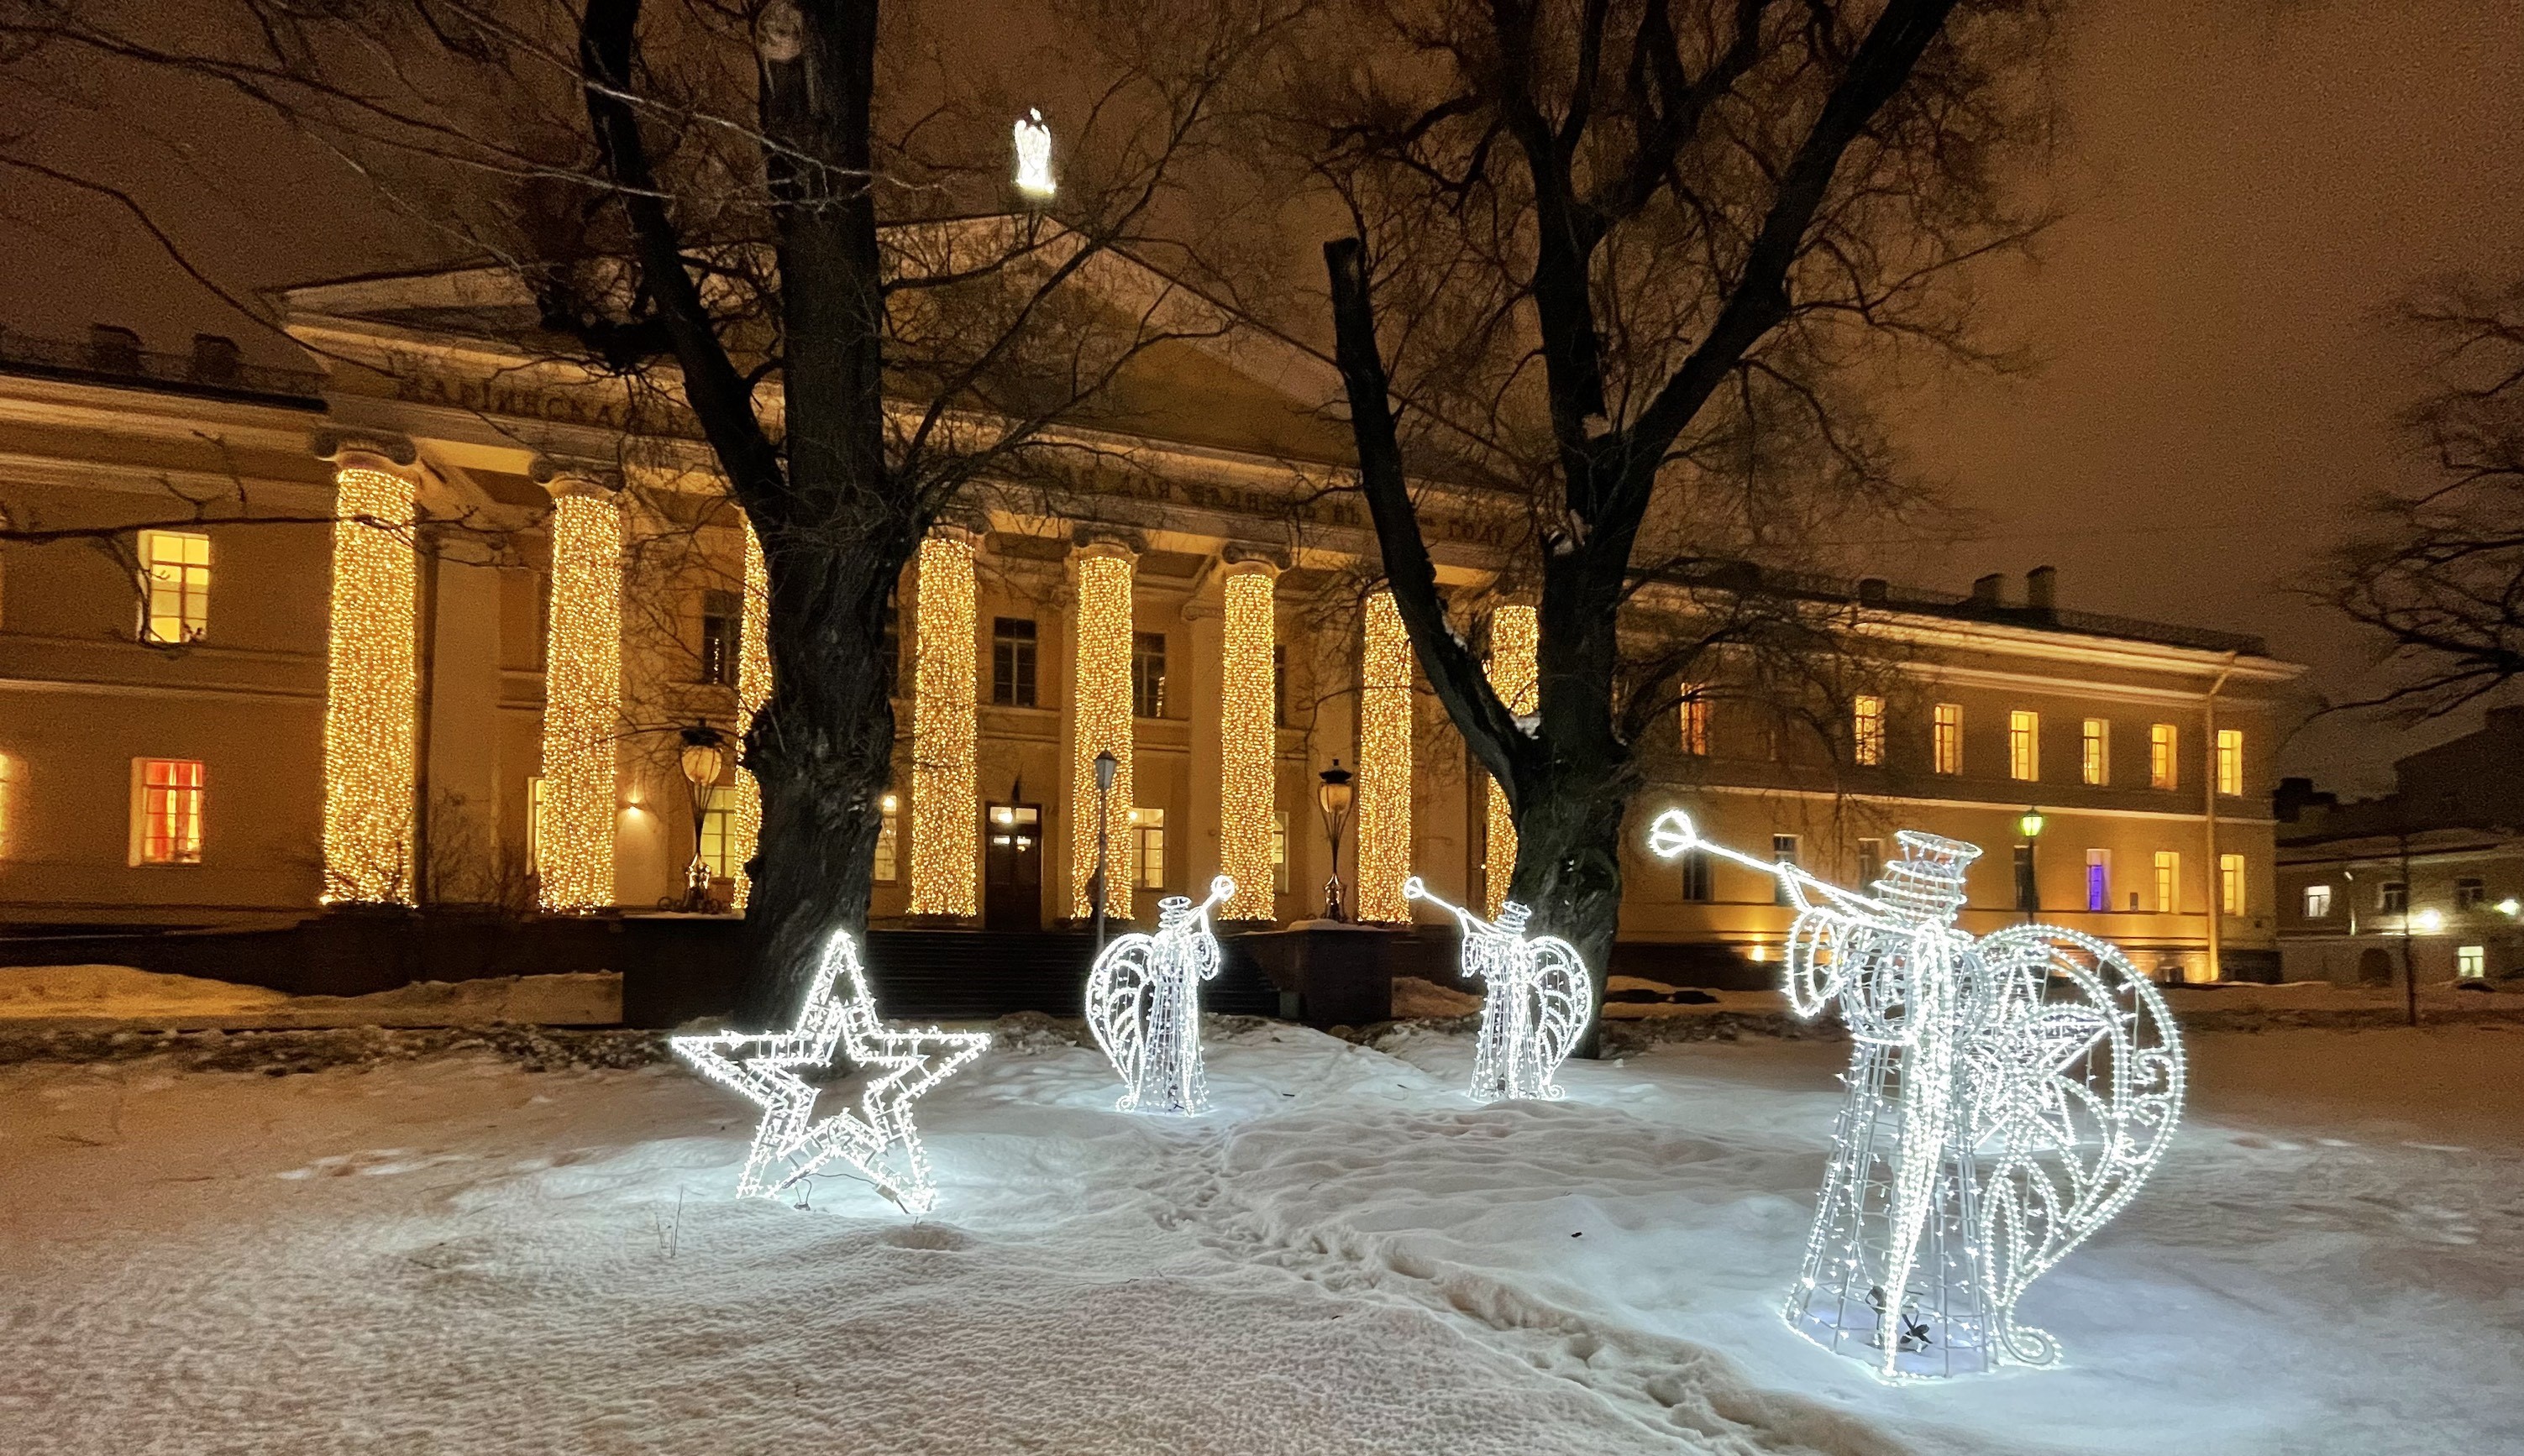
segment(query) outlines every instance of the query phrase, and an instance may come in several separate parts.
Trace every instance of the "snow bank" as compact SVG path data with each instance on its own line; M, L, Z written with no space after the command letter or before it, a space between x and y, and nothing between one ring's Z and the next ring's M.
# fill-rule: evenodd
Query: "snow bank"
M110 965L0 967L0 1022L122 1023L153 1026L243 1028L314 1028L363 1025L418 1027L505 1022L558 1025L609 1025L621 1020L620 977L612 973L576 973L421 983L361 996L295 996L269 989Z

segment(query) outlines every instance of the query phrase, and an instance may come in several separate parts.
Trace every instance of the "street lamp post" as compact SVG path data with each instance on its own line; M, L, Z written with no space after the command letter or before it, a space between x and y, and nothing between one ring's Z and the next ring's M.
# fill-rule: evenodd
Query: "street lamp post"
M2039 909L2039 889L2037 855L2037 841L2047 821L2038 806L2029 806L2017 822L2024 839L2024 857L2017 897L2027 924L2032 921Z
M1338 873L1338 853L1341 832L1351 805L1353 793L1351 772L1343 769L1335 756L1331 767L1321 773L1318 800L1329 842L1332 872L1325 887L1326 900L1324 919L1336 922L1346 919L1341 883Z
M713 908L710 897L711 870L703 852L706 818L725 760L724 741L718 730L703 723L683 729L679 762L688 784L693 814L695 845L687 875L687 892L682 909L704 914Z
M1096 845L1096 863L1091 883L1093 936L1099 953L1105 944L1106 889L1108 867L1109 797L1118 773L1118 759L1109 750L1100 751L1092 762L1097 795Z

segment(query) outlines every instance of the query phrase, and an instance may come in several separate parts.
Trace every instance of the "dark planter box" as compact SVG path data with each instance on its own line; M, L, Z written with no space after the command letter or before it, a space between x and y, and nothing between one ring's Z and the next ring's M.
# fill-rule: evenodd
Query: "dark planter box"
M1242 933L1237 944L1251 954L1266 979L1280 993L1280 1016L1317 1028L1357 1027L1391 1019L1393 964L1397 943L1409 944L1408 932L1327 922L1301 922L1286 930Z

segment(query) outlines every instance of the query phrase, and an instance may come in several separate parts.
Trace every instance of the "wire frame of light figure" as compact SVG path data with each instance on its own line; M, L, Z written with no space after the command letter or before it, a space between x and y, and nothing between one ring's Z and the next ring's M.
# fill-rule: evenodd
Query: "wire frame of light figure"
M1275 584L1267 566L1231 566L1223 584L1222 644L1220 872L1241 888L1220 912L1225 920L1268 920L1274 917L1271 846L1276 807L1277 709L1272 659L1276 628Z
M1057 188L1050 169L1051 133L1039 109L1030 109L1028 117L1016 119L1012 128L1012 140L1016 163L1015 186L1020 192L1037 199L1049 199Z
M879 1021L854 942L844 932L835 932L791 1029L764 1034L731 1033L671 1038L671 1048L704 1076L744 1095L764 1109L738 1184L739 1196L778 1197L837 1161L849 1164L906 1213L925 1214L937 1202L934 1177L910 1111L910 1103L988 1049L988 1033L895 1029ZM814 1118L820 1088L800 1073L824 1073L838 1058L866 1075L856 1107Z
M1363 615L1362 675L1354 815L1356 825L1355 902L1357 919L1375 923L1407 923L1410 913L1402 886L1410 876L1413 796L1413 657L1408 636L1390 592L1379 592L1368 598Z
M767 643L769 600L766 560L756 533L748 521L743 527L742 600L737 682L739 760L735 769L728 831L728 860L733 879L732 907L741 913L750 901L752 879L745 866L752 862L759 845L762 815L759 781L744 762L742 748L755 718L769 702L772 689L770 658Z
M1488 675L1492 686L1510 711L1523 717L1538 709L1538 612L1530 606L1505 606L1492 612ZM1487 785L1486 840L1484 885L1487 913L1495 919L1506 901L1518 850L1518 836L1503 788L1494 780Z
M935 533L922 541L916 579L909 913L970 917L978 911L977 699L976 580L972 548L962 537Z
M1508 1098L1557 1098L1563 1095L1553 1077L1594 1017L1593 982L1575 947L1555 937L1525 935L1529 907L1510 899L1493 924L1430 893L1421 879L1412 875L1403 886L1406 898L1426 900L1454 915L1464 931L1461 975L1484 983L1485 995L1473 1079L1466 1093L1477 1103Z
M621 515L613 499L587 489L562 495L556 503L552 525L552 563L542 747L544 815L537 845L540 903L549 911L586 911L613 904L617 781L616 743L620 720L622 625Z
M411 903L413 898L412 834L415 783L417 564L410 530L414 515L414 484L399 472L353 462L337 469L324 739L323 898L326 902Z
M1224 959L1208 921L1211 911L1234 897L1237 882L1223 874L1212 881L1209 899L1196 906L1187 898L1174 897L1161 900L1157 933L1123 935L1099 954L1091 973L1086 1003L1087 1026L1126 1086L1116 1110L1185 1116L1199 1115L1210 1108L1200 1043L1199 983L1216 977Z
M1133 840L1129 824L1134 796L1131 680L1134 564L1130 554L1116 549L1092 547L1076 558L1075 680L1072 704L1073 761L1070 864L1072 915L1086 917L1094 911L1092 890L1097 862L1097 793L1093 763L1099 752L1111 752L1118 765L1105 805L1106 913L1128 918L1131 913Z

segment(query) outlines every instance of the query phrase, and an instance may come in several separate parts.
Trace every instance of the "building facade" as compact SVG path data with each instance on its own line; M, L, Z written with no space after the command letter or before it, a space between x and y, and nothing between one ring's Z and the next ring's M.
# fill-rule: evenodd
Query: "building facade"
M730 752L697 815L687 747L711 730L732 740L764 693L758 552L699 443L619 391L513 344L532 309L484 272L351 281L288 294L292 332L329 366L319 374L240 373L103 349L0 356L0 492L15 525L152 525L103 541L10 545L0 560L0 904L12 925L209 924L302 914L329 899L643 910L677 901L697 854L719 900L742 905L753 793ZM1121 465L1066 495L990 493L924 544L896 603L897 766L871 912L877 919L1016 931L1083 915L1100 849L1118 913L1152 919L1155 899L1236 874L1235 920L1286 922L1318 913L1335 852L1356 914L1401 923L1405 875L1479 904L1503 885L1513 833L1410 658L1356 498L1335 494L1347 439L1322 407L1341 393L1328 363L1281 340L1228 334L1150 349L1120 392L1135 403L1076 432ZM1637 844L1648 817L1680 805L1713 837L1854 883L1869 879L1901 827L1980 844L1966 927L1984 931L2033 915L2111 938L2165 977L2263 976L2276 966L2268 758L2295 668L2248 639L2063 610L2046 570L2012 598L1993 577L1966 595L1757 575L1746 585L1832 614L1873 669L1825 721L1800 720L1718 678L1691 690L1643 741L1622 935L1645 958L1775 958L1788 921L1766 880L1724 863L1655 861ZM1503 693L1530 694L1531 611L1503 587L1496 542L1438 501L1429 511L1442 586L1480 623ZM1335 851L1317 806L1322 773L1335 763L1355 773L1355 801ZM1099 815L1095 755L1118 767ZM222 523L240 494L264 521Z

